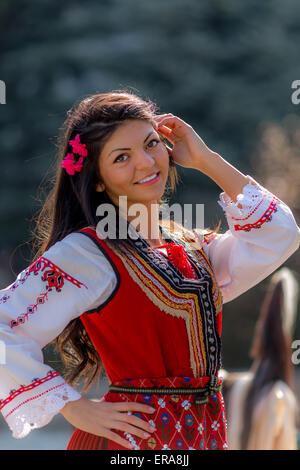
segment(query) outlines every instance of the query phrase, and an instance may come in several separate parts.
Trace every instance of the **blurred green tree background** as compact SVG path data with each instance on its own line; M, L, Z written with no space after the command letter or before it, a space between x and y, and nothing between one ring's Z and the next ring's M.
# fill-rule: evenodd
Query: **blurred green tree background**
M161 113L171 112L188 122L210 147L245 174L250 174L290 206L299 222L299 148L300 134L299 107L291 102L292 82L300 78L299 48L300 38L300 4L298 0L277 1L197 0L174 1L116 0L106 1L2 0L0 8L1 52L0 79L6 83L6 105L0 105L1 176L0 289L14 281L16 274L31 263L30 240L33 218L46 195L53 175L58 131L73 103L88 94L105 92L115 89L128 88L157 103ZM251 362L248 353L255 323L267 285L268 279L223 307L223 364L226 369L248 367ZM215 226L221 217L223 232L228 229L225 217L217 201L221 189L205 175L193 170L179 168L182 182L170 202L205 203L205 226ZM297 252L284 264L297 272L300 262ZM300 338L299 321L294 335Z

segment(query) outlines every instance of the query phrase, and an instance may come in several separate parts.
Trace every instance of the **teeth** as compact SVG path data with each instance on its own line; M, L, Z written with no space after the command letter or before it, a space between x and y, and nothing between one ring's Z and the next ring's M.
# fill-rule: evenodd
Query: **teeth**
M151 176L139 181L138 183L141 183L152 180L153 179L157 176L157 173L156 173L152 176Z

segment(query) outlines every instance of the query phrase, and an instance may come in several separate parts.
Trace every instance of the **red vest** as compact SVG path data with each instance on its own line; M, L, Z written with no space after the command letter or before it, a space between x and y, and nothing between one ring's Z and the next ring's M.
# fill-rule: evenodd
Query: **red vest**
M110 262L117 279L116 287L108 299L95 310L84 312L80 318L101 358L108 378L111 382L125 378L184 376L197 377L216 375L221 366L221 341L222 297L212 268L202 249L192 251L184 238L175 240L184 247L189 261L197 278L186 277L163 254L155 252L147 253L147 243L142 239L135 240L130 244L114 246L107 241L99 238L94 228L85 228L78 231L92 239Z

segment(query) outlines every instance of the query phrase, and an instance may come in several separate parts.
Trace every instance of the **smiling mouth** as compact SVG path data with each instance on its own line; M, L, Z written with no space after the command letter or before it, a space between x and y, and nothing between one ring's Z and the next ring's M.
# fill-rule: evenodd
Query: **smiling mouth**
M143 184L150 183L154 182L158 180L160 175L160 171L154 173L135 183L136 184Z

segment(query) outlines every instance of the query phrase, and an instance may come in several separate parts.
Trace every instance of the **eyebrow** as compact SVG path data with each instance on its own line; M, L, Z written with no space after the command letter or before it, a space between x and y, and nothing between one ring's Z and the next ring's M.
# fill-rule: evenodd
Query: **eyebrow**
M131 148L119 148L112 150L109 154L109 155L114 152L117 151L123 150L121 151L127 150L131 150ZM151 134L155 132L154 131L153 129L147 136L144 141L144 143L145 143Z

